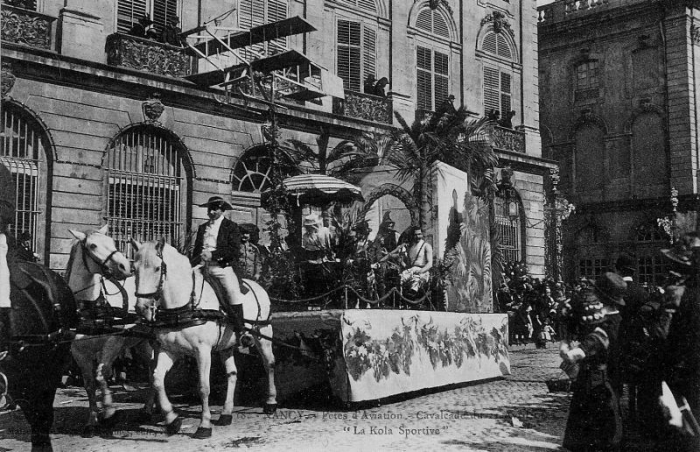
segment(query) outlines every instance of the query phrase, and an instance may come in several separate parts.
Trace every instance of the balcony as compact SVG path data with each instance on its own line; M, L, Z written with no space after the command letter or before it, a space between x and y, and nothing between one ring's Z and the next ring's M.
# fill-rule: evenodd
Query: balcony
M393 107L393 103L391 99L373 95L366 94L345 89L345 99L333 98L333 114L341 115L349 117L388 124L392 124Z
M1 33L2 41L19 44L41 49L52 50L52 24L57 18L30 10L3 3L1 7Z
M520 153L525 154L526 152L525 139L525 133L521 131L511 129L499 126L492 126L490 130L490 134L492 145L495 149Z
M108 36L106 47L108 65L123 67L171 77L184 77L192 74L192 60L186 48L177 47L147 39L118 33Z

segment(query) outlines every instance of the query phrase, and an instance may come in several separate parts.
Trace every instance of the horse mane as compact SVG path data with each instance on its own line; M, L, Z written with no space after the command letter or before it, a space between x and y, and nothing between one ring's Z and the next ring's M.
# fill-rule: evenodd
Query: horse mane
M77 248L80 244L80 240L76 240L76 242L71 246L71 250L69 255L69 259L67 264L67 268L65 274L65 279L66 281L70 281L71 273L75 258L75 256L77 253Z

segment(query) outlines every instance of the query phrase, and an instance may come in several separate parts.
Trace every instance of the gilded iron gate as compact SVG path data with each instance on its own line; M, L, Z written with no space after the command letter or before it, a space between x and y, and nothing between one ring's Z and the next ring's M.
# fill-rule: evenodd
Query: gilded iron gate
M107 216L110 232L116 243L118 249L124 250L129 258L133 257L133 251L129 242L131 238L141 241L157 240L163 237L173 246L180 247L182 239L184 203L186 199L182 161L177 149L167 137L157 129L149 127L140 127L122 134L116 139L107 156Z

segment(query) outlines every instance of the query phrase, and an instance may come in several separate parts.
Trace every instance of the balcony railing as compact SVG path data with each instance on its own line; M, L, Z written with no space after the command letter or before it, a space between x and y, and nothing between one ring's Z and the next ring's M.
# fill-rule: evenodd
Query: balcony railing
M490 131L491 138L493 147L499 150L505 150L524 154L526 152L525 139L525 133L521 131L511 129L499 126L493 126Z
M108 65L119 66L172 77L184 77L192 73L192 60L186 48L177 47L147 39L117 33L108 36L106 48Z
M333 98L333 113L350 117L388 124L392 124L393 107L393 103L391 99L373 95L366 94L345 89L345 99Z
M57 18L30 10L13 6L3 3L1 7L1 21L2 19L1 31L2 41L25 45L48 50L52 50L52 24Z

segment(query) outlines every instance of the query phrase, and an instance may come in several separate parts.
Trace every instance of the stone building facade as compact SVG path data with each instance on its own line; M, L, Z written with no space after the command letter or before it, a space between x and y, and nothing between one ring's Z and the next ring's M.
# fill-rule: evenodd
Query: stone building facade
M698 179L698 113L697 90L698 18L697 2L597 0L574 1L560 0L539 8L540 93L541 125L544 155L558 162L561 169L560 187L567 199L576 204L576 214L566 221L564 251L569 276L595 276L611 266L623 250L636 256L640 281L660 284L665 269L657 249L668 245L669 233L657 220L670 217L676 203L679 211L697 211Z
M17 174L18 215L14 233L24 233L39 256L53 269L65 270L72 239L69 228L81 230L107 223L121 246L128 249L128 237L146 240L163 235L176 242L207 217L205 210L196 206L217 194L233 203L232 219L264 225L267 213L260 207L260 192L269 187L269 159L261 151L269 121L269 101L218 87L190 76L211 70L214 64L236 60L230 55L220 55L214 62L198 58L192 50L127 35L131 27L144 12L160 31L170 16L177 15L185 32L205 23L220 38L225 27L243 29L299 15L317 31L269 40L239 51L240 57L252 61L251 48L264 57L292 48L343 80L344 100L327 96L309 100L275 99L277 120L283 141L295 139L315 147L320 133L329 134L329 149L344 140L354 140L362 133L385 134L395 125L394 111L412 121L417 111L433 110L451 94L456 105L466 105L477 117L492 109L515 112L513 128L493 127L489 133L503 164L512 167L519 210L505 226L517 231L518 258L526 261L535 275L544 275L543 180L553 164L541 158L537 72L537 11L533 4L518 1L480 0L468 4L454 0L393 2L388 0L238 0L232 1L138 0L6 0L2 3L3 127L0 161ZM403 202L390 194L378 196L378 186L369 181L361 187L365 198L377 203L370 219L376 226L386 210L399 209ZM361 92L367 76L390 79L387 98ZM189 36L191 42L205 32L199 29Z

